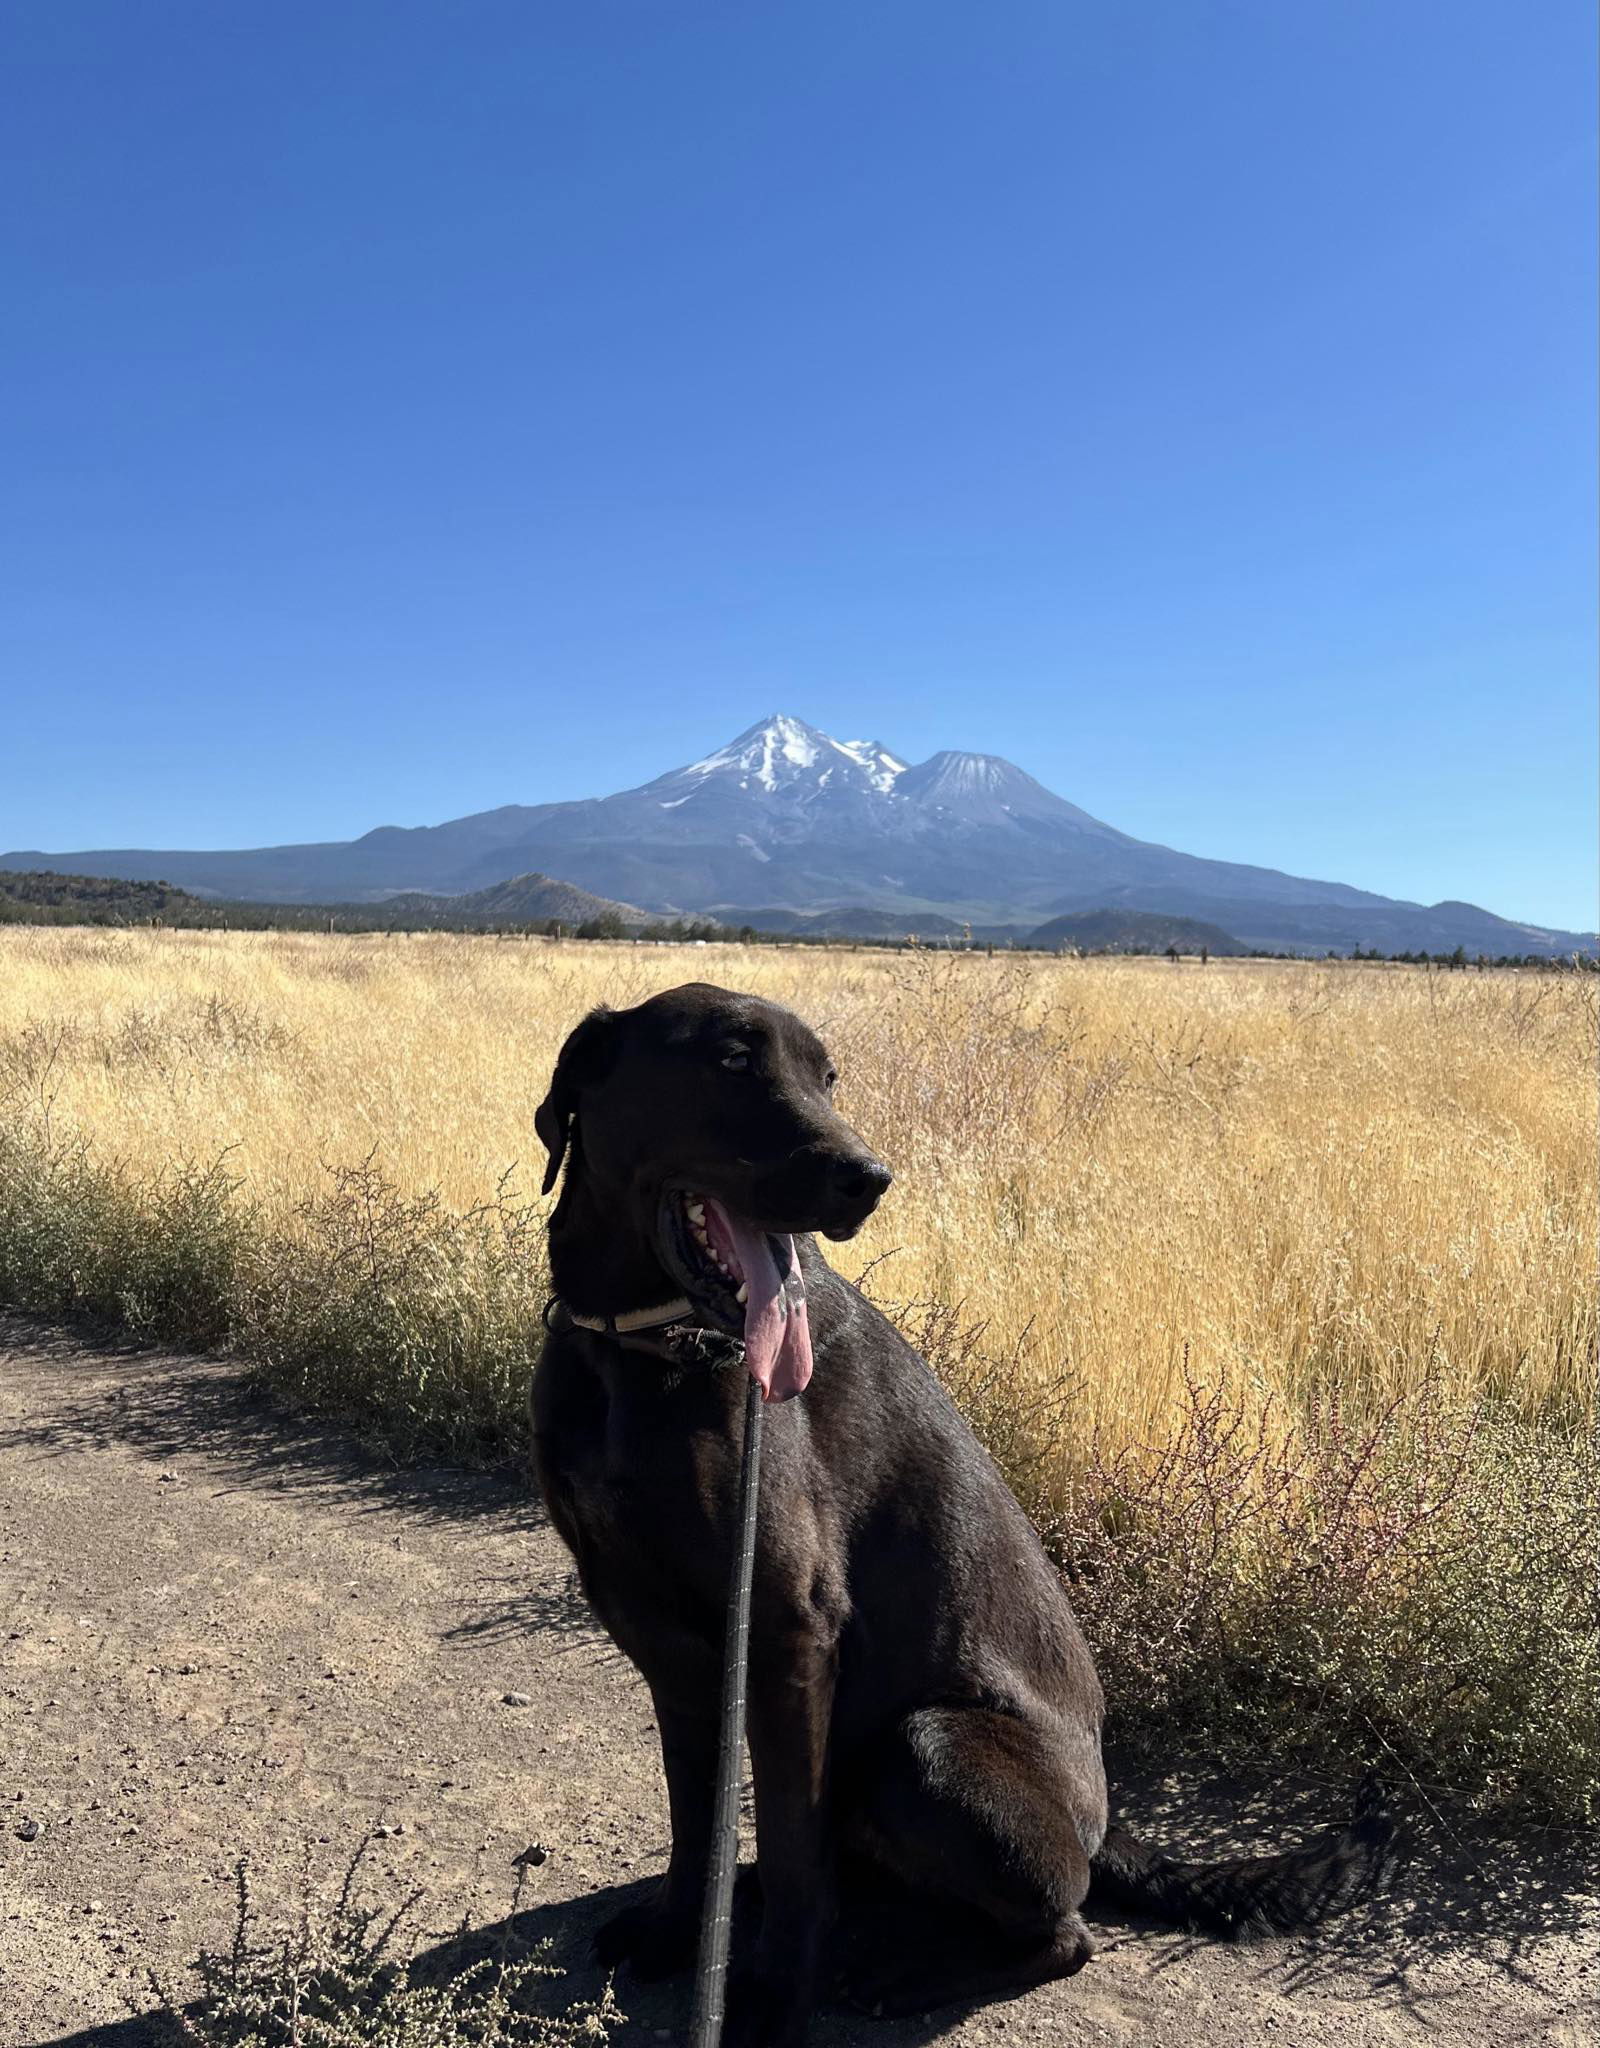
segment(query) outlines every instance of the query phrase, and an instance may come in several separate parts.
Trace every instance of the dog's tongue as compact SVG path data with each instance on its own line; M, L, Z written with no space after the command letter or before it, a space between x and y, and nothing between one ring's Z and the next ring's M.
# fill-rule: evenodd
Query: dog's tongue
M768 1401L783 1401L803 1391L811 1377L813 1364L805 1291L792 1236L770 1237L709 1198L705 1204L708 1236L747 1285L744 1337L748 1369ZM773 1245L781 1247L781 1263L774 1258Z

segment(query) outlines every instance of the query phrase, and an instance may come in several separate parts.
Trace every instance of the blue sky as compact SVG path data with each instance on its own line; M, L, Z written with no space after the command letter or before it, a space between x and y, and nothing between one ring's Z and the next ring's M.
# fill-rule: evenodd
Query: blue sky
M918 758L943 745L1003 753L1120 828L1184 848L1575 927L1595 924L1593 21L1589 0L1145 0L728 4L600 0L140 0L17 0L0 15L0 251L8 308L0 330L0 847L236 845L328 836L621 787L703 753L773 707Z

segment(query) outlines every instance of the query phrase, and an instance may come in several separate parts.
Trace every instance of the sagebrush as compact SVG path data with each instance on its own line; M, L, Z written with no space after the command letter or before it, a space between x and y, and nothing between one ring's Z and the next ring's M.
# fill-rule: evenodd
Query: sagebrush
M608 1984L596 2000L569 2001L560 1995L562 1970L551 1961L549 1942L527 1943L515 1931L522 1890L513 1895L507 1919L492 1937L474 1938L470 1925L457 1927L444 1951L421 1952L420 1890L380 1905L364 1902L361 1885L371 1841L360 1844L332 1898L318 1900L305 1874L297 1909L278 1922L264 1915L255 1901L248 1858L235 1864L235 1918L228 1948L201 1950L181 1987L151 1979L175 2035L199 2048L582 2048L600 2048L625 2021Z

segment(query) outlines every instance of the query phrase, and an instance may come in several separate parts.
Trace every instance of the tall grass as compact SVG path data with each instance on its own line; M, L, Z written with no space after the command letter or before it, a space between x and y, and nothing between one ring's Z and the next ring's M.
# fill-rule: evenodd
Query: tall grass
M1595 1805L1594 1462L1596 991L1593 979L1265 963L1031 960L924 954L550 945L514 940L10 929L0 941L0 1296L47 1311L89 1309L142 1331L240 1347L282 1388L353 1415L407 1453L491 1456L514 1444L543 1291L534 1113L561 1037L583 1010L708 974L795 1005L823 1031L839 1060L841 1106L898 1169L889 1203L838 1262L920 1335L1057 1549L1119 1699L1140 1704L1142 1722L1249 1740L1359 1741L1498 1803L1575 1815Z

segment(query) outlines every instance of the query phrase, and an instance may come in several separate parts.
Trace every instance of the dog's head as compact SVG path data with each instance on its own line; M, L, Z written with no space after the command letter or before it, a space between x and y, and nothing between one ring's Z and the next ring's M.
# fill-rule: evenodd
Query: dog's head
M839 1240L858 1230L891 1182L890 1172L832 1105L835 1070L821 1039L791 1011L756 997L691 983L625 1011L596 1010L583 1019L564 1044L536 1128L550 1155L545 1190L553 1186L570 1143L573 1160L568 1177L581 1174L604 1206L651 1243L660 1262L707 1320L743 1333L756 1375L770 1334L777 1334L779 1354L805 1319L793 1235L815 1231Z

